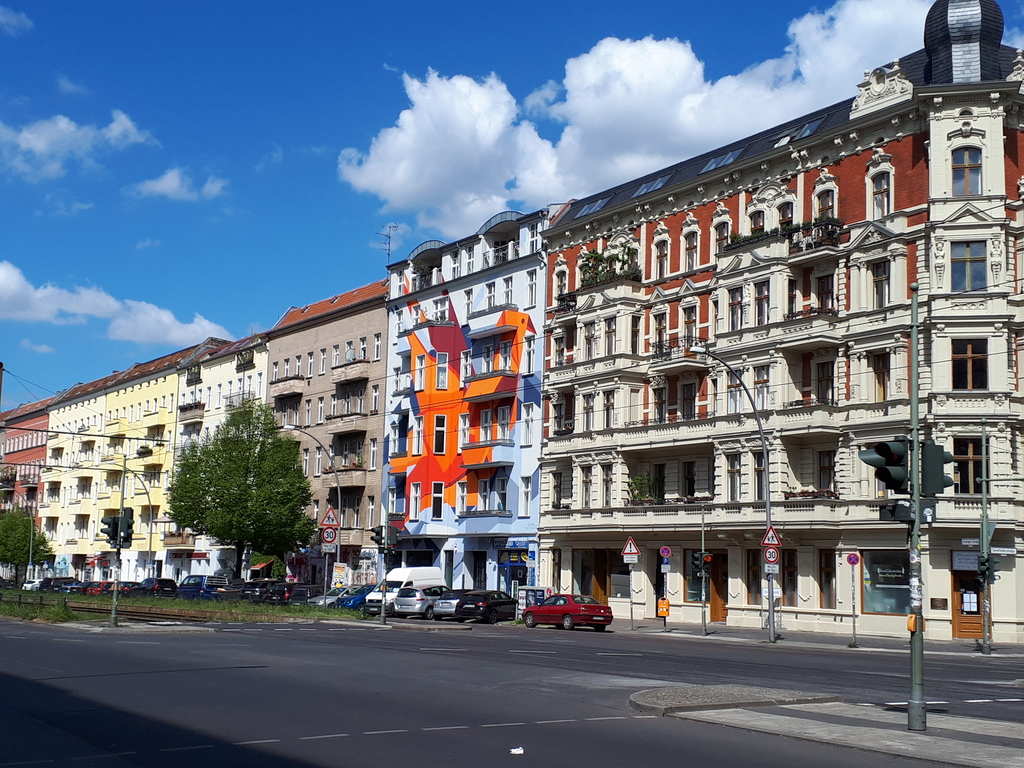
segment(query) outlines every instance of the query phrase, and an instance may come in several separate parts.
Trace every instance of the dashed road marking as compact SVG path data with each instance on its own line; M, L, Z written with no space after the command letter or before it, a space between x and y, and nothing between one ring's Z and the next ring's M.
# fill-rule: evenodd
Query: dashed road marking
M347 737L351 734L345 733L336 733L334 734L317 735L313 736L299 737L299 740L317 740L321 739L336 738Z
M93 755L69 758L73 761L91 760L106 759L116 757L130 756L138 753L131 751L126 752L111 753L100 755Z
M501 723L483 724L479 727L484 728L494 728L507 727L524 726L527 724L524 722L511 722L507 723Z
M555 724L568 723L579 722L575 719L554 719L556 720L551 720L535 721L534 725L535 724Z
M507 652L515 654L543 654L552 655L557 654L557 651L543 650L521 650L511 649Z
M387 734L408 733L410 729L393 729L389 730L367 731L361 732L365 735L380 735Z
M606 652L597 652L596 655L601 656L629 657L641 657L644 655L641 653L628 653Z
M455 726L450 726L428 727L420 729L426 731L441 731L454 730L467 729L471 726L463 725L457 725Z
M600 721L617 720L621 720L630 719L626 716L605 716L603 717L595 717L585 718L586 721Z
M238 746L254 745L259 744L276 743L280 743L281 739L262 739L260 740L254 740L238 742L234 742L233 745Z

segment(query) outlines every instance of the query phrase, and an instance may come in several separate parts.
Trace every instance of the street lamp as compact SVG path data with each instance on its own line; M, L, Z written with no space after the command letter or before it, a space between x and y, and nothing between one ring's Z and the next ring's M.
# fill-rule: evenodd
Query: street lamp
M726 361L703 345L691 345L688 350L695 354L701 354L712 358L724 366L735 381L738 381L751 407L756 423L760 439L765 482L764 491L766 530L772 527L771 508L771 481L768 446L763 424L758 408L751 392L737 371ZM771 572L767 574L768 587L768 608L769 642L775 643L777 639L775 617L774 576Z
M308 431L296 425L289 424L285 424L280 428L285 431L298 431L304 434L311 439L330 457L331 463L331 467L334 477L336 488L336 508L340 510L341 502L341 489L340 482L335 464L335 457L323 444L317 437ZM327 567L328 559L325 555L324 560L324 591L327 592L328 582L328 576ZM336 566L340 561L340 544L335 542Z

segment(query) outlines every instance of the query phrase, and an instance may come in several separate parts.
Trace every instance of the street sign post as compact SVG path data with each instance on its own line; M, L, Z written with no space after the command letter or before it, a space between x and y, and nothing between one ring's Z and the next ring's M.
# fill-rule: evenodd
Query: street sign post
M857 597L857 584L856 567L860 562L860 556L856 553L849 553L846 558L847 563L851 566L851 608L852 630L852 641L849 647L857 647L857 632L856 628L857 614L856 595Z

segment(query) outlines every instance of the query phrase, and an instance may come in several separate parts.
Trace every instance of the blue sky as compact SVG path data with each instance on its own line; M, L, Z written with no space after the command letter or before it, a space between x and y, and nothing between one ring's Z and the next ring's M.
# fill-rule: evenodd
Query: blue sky
M6 366L1 408L7 409L219 334L233 339L272 326L284 311L383 277L387 261L378 232L395 222L394 259L428 238L456 239L506 207L524 211L588 194L853 94L864 70L920 48L926 0L840 0L832 4L737 2L728 5L653 2L521 3L514 6L476 2L360 4L311 0L303 3L178 0L174 3L0 1L0 358ZM1010 45L1020 39L1021 2L1003 2Z

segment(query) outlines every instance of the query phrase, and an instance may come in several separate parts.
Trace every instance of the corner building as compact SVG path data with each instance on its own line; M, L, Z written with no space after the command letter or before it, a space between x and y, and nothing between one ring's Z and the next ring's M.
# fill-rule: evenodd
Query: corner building
M750 627L766 625L769 594L761 563L767 493L782 542L775 598L782 628L847 633L856 611L858 632L902 636L911 592L906 525L880 521L880 508L894 502L857 452L910 431L910 396L920 396L921 439L933 439L954 455L955 485L938 498L934 522L923 529L924 611L931 638L982 636L977 564L983 478L1000 577L991 590L994 640L1024 640L1024 585L1018 553L1024 528L1024 484L1021 477L1021 246L1024 179L1024 55L1001 44L1003 21L999 6L985 0L944 0L931 7L924 33L925 48L867 73L854 97L698 157L575 202L549 228L543 475L540 524L541 584L606 599L620 617L635 613L654 618L659 596L670 599L672 621L701 621L701 588L691 569L689 553L705 549L713 554L707 598L709 620ZM921 348L910 348L912 282L920 287ZM631 535L644 553L632 574L619 553ZM770 462L765 467L751 399L764 423ZM920 391L908 391L912 354L920 361Z
M427 240L402 260L390 265L387 428L387 472L385 494L390 524L398 529L396 566L439 566L450 587L507 590L536 583L540 443L541 329L543 324L546 268L541 233L548 220L548 210L528 214L506 211L491 218L474 234L452 243Z

